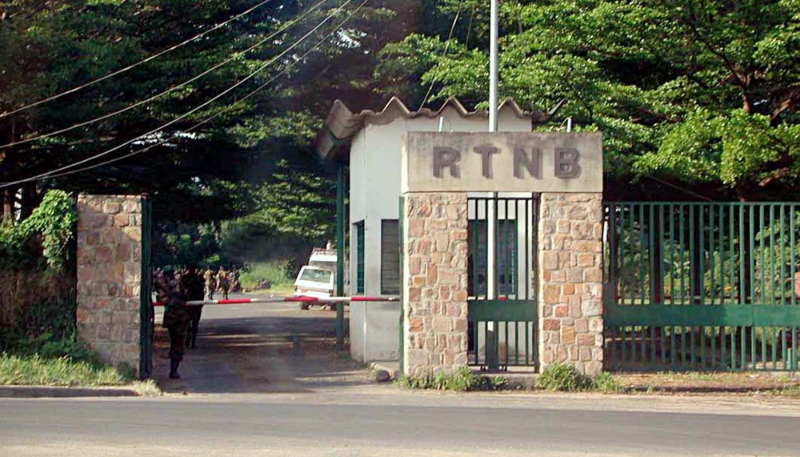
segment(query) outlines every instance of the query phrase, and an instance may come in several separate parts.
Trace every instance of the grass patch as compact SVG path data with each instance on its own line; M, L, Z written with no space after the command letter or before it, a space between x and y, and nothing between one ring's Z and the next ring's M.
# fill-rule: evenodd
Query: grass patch
M622 383L611 374L607 372L602 372L591 379L591 390L604 393L624 393L626 390Z
M148 379L144 381L133 381L133 387L134 391L140 396L148 397L161 396L163 393L156 382L152 379Z
M129 384L133 381L135 372L132 368L114 368L102 362L96 354L79 341L73 332L61 337L54 337L48 331L35 337L28 337L17 335L4 337L0 350L0 385L84 386L115 386Z
M285 289L291 290L294 282L293 270L290 263L286 261L272 261L270 262L257 262L247 264L241 273L239 279L242 288L248 291L270 289L270 290Z
M444 390L464 392L465 391L481 391L500 390L505 388L508 383L506 379L502 377L490 377L480 376L474 373L467 367L461 367L453 372L440 372L432 376L411 376L403 375L395 382L402 387L416 389L427 389Z
M114 386L128 384L133 380L128 373L124 373L110 366L100 366L84 361L78 361L66 356L57 358L44 358L36 354L32 356L20 356L3 353L0 357L0 385L33 385L56 386Z

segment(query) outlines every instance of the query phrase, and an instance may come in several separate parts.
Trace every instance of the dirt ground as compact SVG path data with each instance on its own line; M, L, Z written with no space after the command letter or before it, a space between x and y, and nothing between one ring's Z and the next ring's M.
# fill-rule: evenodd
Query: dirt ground
M372 383L370 371L350 360L347 351L336 351L335 346L335 312L314 308L307 311L299 310L295 303L273 305L256 304L208 306L204 307L196 348L187 350L179 369L182 379L168 380L169 363L168 354L169 340L166 330L161 327L161 313L156 314L154 362L154 377L165 393L250 393L281 392L285 393L318 392L330 388L355 387Z
M778 394L795 397L800 397L800 378L794 375L779 373L719 373L690 372L686 373L657 373L615 374L614 377L633 392L679 394L706 394L745 395L774 395Z

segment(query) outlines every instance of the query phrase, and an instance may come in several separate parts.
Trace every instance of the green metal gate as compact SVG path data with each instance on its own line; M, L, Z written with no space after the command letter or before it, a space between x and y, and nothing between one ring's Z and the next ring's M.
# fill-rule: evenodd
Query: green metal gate
M468 197L468 283L469 363L487 370L506 369L511 366L537 366L537 341L536 336L537 308L536 265L537 241L538 196L532 195L524 197Z
M619 370L796 370L800 317L800 300L797 296L795 281L800 253L800 203L668 203L607 202L604 206L606 222L604 268L605 347L607 368Z
M141 227L142 232L141 253L140 317L140 362L139 371L141 379L151 378L153 365L154 310L152 300L152 282L153 224L152 201L144 195L141 200L141 210L142 214Z

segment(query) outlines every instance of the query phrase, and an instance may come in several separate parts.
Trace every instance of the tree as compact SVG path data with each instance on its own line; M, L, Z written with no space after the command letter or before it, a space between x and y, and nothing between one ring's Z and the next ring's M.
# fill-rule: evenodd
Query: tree
M617 188L612 184L652 175L688 184L715 197L735 196L743 200L775 198L785 194L798 180L797 156L800 152L800 137L796 107L800 92L800 30L800 3L796 0L739 0L722 2L709 0L584 0L580 1L550 0L533 2L505 2L501 9L500 93L530 107L548 108L565 96L570 102L560 111L560 120L571 116L580 129L603 131L609 196L625 196L626 191L652 193L650 186ZM454 95L485 107L488 90L488 62L485 37L466 39L476 28L462 17L447 54L443 54L446 32L439 29L437 36L413 35L384 49L378 75L394 81L410 80L410 84L435 85L434 100ZM452 9L460 2L448 0L438 10ZM539 127L545 130L557 128L557 124ZM414 65L400 65L396 62L418 62Z

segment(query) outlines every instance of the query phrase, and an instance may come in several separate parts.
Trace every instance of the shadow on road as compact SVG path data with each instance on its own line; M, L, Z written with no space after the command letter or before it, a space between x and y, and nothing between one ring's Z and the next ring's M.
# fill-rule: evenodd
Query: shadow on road
M267 392L304 393L369 384L370 380L369 372L350 360L347 351L335 351L335 314L327 311L267 310L254 307L252 315L247 316L247 309L238 308L234 317L215 316L201 320L196 349L187 350L180 368L181 380L168 380L169 362L168 356L169 342L167 331L160 326L160 316L156 319L154 377L166 393L263 393Z

